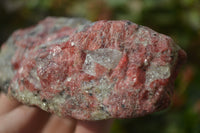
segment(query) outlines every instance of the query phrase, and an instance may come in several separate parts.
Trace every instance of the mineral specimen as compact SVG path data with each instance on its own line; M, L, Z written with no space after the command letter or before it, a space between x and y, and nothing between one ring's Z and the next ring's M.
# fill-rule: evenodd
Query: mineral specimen
M129 21L99 21L92 23L84 19L72 18L58 18L48 17L37 25L32 27L14 32L7 42L2 46L0 56L0 84L1 90L16 98L24 104L35 105L46 111L65 117L69 116L77 119L86 120L98 120L112 118L128 118L141 116L166 108L170 103L170 99L173 89L173 83L177 73L177 68L186 56L185 52L176 45L170 37L156 32L144 26L138 25Z

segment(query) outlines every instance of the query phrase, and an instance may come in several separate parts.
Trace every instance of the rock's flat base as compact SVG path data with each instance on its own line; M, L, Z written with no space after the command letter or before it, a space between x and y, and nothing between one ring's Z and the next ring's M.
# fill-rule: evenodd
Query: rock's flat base
M84 19L68 18L58 18L48 17L37 25L32 27L14 32L7 42L2 46L0 56L0 88L25 104L35 105L47 111L63 117L69 116L77 119L86 120L98 120L112 118L128 118L141 116L166 108L170 103L177 66L183 61L186 55L173 41L170 37L158 33L146 27L135 24L129 21L99 21L92 23Z

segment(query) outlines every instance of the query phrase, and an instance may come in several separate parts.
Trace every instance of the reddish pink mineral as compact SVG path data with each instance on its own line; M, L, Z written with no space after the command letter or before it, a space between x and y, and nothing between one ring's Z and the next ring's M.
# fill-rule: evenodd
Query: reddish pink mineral
M184 60L186 56L185 52L176 45L170 37L156 32L146 27L138 25L129 21L98 21L94 23L81 19L57 18L51 18L49 17L33 27L16 31L2 47L0 55L0 86L2 90L7 91L11 95L23 103L31 105L35 105L47 111L63 117L71 117L83 120L98 120L112 118L126 118L142 116L166 108L170 103L173 88L173 84L176 76L177 66Z

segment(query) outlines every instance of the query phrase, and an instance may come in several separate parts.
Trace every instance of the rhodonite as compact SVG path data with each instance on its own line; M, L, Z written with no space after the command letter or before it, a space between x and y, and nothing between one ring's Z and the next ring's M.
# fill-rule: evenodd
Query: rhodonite
M113 118L128 118L142 116L166 108L170 103L171 96L173 91L173 85L177 72L177 68L181 62L185 59L186 55L184 51L179 48L170 37L156 32L147 27L138 25L129 21L99 21L92 23L86 20L77 18L58 18L48 17L35 26L14 32L5 44L2 46L0 56L0 86L2 91L6 92L24 104L35 105L46 111L56 114L62 117L70 117L83 120L97 120Z

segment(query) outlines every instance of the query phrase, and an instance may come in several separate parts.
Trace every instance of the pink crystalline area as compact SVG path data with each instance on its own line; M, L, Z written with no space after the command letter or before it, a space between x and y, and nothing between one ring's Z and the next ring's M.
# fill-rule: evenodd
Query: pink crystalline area
M63 117L71 117L84 120L98 120L112 118L126 118L142 116L166 108L170 103L170 98L172 94L173 84L176 74L177 67L186 56L184 52L176 45L170 37L158 33L146 27L135 24L129 21L98 21L94 23L88 24L80 28L68 26L62 26L58 29L54 29L56 19L47 19L39 23L42 26L36 29L38 26L15 32L13 35L14 42L17 48L12 60L12 64L16 73L11 81L10 92L14 92L13 96L24 103L38 106L43 109L50 112L55 113ZM37 100L33 101L33 95ZM27 35L27 33L32 34L34 35Z

